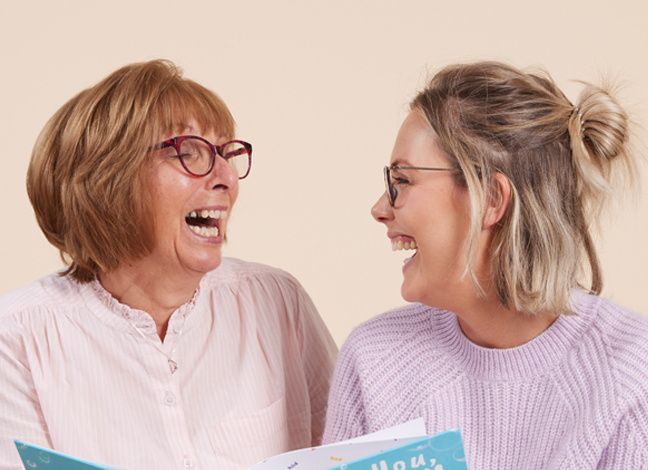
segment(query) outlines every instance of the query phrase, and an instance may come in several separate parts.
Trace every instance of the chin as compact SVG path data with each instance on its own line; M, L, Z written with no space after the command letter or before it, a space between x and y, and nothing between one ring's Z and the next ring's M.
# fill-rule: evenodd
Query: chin
M411 303L420 302L422 297L416 290L405 281L404 281L401 287L401 295L404 300Z
M219 251L218 255L212 254L211 256L207 256L190 261L187 265L194 271L205 273L205 274L218 268L222 261L222 256Z
M435 293L444 292L449 288L430 285L424 286L416 286L404 281L401 287L401 296L406 302L413 303L419 303L434 308L439 308L444 309L445 302L440 299L438 295L434 295Z
M222 262L222 258L218 257L220 258L216 261L211 262L207 263L204 263L201 270L202 271L206 273L214 270L218 268Z

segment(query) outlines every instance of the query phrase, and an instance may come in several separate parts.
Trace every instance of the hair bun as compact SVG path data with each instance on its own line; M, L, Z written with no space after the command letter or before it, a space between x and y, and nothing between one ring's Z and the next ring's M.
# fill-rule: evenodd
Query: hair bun
M628 116L614 97L604 89L587 83L585 88L579 95L576 106L570 118L570 133L572 137L572 142L581 140L588 154L595 160L611 160L623 152L624 146L628 139Z
M604 88L585 83L585 89L580 93L575 107L569 118L569 130L573 161L577 172L580 176L579 180L582 192L590 193L589 197L600 202L611 192L611 165L613 160L618 159L623 161L627 160L627 144L629 136L629 121L628 116L616 99Z

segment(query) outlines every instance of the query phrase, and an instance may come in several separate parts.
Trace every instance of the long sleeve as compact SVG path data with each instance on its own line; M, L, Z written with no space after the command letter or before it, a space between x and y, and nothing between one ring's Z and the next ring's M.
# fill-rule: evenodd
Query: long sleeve
M326 429L324 434L323 443L328 444L333 443L363 435L367 433L362 400L362 392L359 375L356 367L354 351L353 334L342 348L334 372L329 401L326 423Z
M325 425L327 405L332 376L337 356L337 348L326 326L319 315L312 301L306 292L300 286L299 291L300 330L301 353L303 365L303 372L305 376L310 397L311 419L311 446L321 445Z
M118 303L97 281L81 284L55 274L0 298L0 469L23 469L12 439L18 439L85 459L135 470L173 470L178 468L244 470L270 456L312 445L321 438L328 392L337 348L308 295L290 274L266 266L225 258L220 267L204 276L192 300L172 313L164 340L159 339L154 322L148 313ZM171 356L178 367L172 371L169 366Z
M639 403L624 416L610 440L608 445L602 455L599 463L598 470L635 469L648 469L648 449L646 446L648 442L648 395L641 403Z
M20 334L21 326L13 321L5 321L0 324L0 369L2 376L2 384L0 388L0 467L4 470L22 470L23 468L12 440L16 439L47 447L52 447L47 428L31 373L30 366L25 347Z

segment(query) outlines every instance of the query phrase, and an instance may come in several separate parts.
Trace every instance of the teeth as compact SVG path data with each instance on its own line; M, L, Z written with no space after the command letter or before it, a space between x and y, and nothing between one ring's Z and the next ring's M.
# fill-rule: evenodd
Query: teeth
M210 210L212 211L208 211L208 215L210 218L219 219L223 219L226 217L227 213L226 211Z
M189 214L189 218L196 218L200 217L202 218L223 219L227 217L227 211L211 210L203 210L197 212L193 211Z
M415 241L405 242L401 240L397 241L393 241L392 244L392 251L411 250L415 250L417 249L417 245Z
M195 232L195 233L204 237L216 237L219 235L219 231L217 227L192 226L190 226L191 230Z

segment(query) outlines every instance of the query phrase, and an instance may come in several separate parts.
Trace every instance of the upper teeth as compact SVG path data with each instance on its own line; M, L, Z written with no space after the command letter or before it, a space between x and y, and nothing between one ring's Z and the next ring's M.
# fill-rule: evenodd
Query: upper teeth
M404 242L401 240L397 241L392 241L392 251L408 250L412 250L417 249L417 245L415 241L413 240L410 242Z
M203 210L198 212L192 211L189 215L190 218L195 218L199 217L204 218L225 219L227 215L227 211L211 210Z

